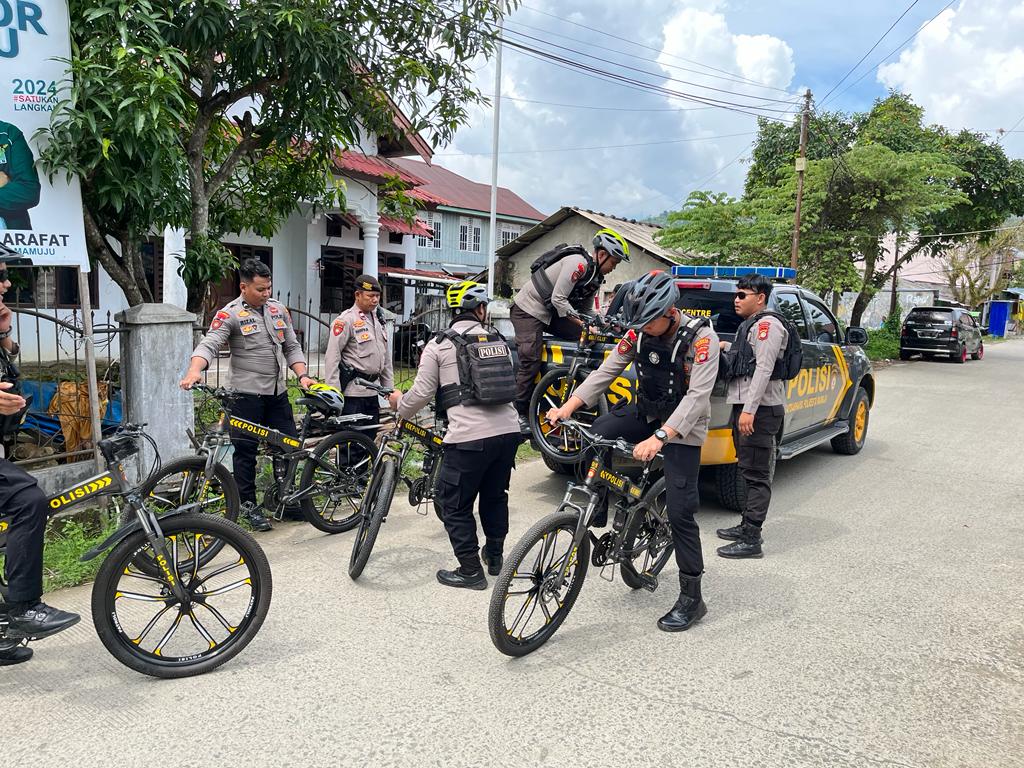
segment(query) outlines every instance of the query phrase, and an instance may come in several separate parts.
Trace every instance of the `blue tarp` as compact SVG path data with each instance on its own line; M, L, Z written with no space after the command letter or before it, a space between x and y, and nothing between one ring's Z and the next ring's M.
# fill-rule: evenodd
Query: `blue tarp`
M53 442L62 444L64 440L59 421L56 417L49 414L47 410L56 392L57 382L26 379L22 382L24 395L32 395L32 403L23 426L26 429L33 429L48 437L52 437ZM112 434L122 421L122 411L121 392L116 388L111 395L101 423L101 428L104 435Z

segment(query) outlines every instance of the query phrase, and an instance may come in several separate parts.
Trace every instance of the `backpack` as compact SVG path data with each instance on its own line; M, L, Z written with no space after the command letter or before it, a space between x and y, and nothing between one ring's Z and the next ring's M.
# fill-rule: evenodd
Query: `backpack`
M487 332L471 332L464 334L449 329L435 335L435 341L450 340L456 348L458 372L460 383L440 387L437 397L437 410L445 412L454 405L477 406L505 405L514 401L516 394L516 385L511 350L506 340L498 331L491 329Z
M569 245L562 243L536 258L530 265L531 280L543 304L549 309L551 308L551 297L555 287L545 271L556 263L569 256L582 256L587 266L584 276L577 281L569 298L570 303L578 309L597 289L590 284L595 274L599 275L595 260L581 244Z
M728 379L740 378L752 375L756 366L756 360L748 340L749 329L764 316L771 316L782 322L787 332L787 342L782 356L775 361L770 380L791 380L799 374L803 364L802 346L799 331L793 322L777 311L765 310L754 315L743 322L737 330L736 339L728 357L725 375Z

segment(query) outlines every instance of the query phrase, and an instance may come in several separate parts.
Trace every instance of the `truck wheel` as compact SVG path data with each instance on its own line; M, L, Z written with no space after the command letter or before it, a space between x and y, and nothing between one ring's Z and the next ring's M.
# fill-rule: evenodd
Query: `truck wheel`
M548 469L557 474L564 475L575 475L575 465L566 463L557 462L551 458L545 453L541 453L542 460Z
M850 411L849 428L847 432L832 439L831 444L834 450L839 454L852 455L859 453L865 443L869 420L869 397L864 387L859 387Z
M719 465L715 474L716 489L719 503L727 509L738 512L742 512L745 506L747 494L747 486L740 473L738 463ZM773 451L771 455L770 471L770 478L773 480L777 462L777 452Z

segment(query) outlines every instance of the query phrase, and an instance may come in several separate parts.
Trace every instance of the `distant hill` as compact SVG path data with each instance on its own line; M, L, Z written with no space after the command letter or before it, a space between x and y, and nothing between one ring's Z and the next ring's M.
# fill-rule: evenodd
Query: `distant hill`
M668 223L668 211L664 211L656 215L642 219L643 223L651 224L661 226L666 226Z

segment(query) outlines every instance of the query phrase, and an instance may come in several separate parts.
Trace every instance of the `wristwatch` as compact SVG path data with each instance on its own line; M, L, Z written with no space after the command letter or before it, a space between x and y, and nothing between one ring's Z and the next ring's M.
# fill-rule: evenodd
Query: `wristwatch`
M663 428L659 428L654 432L654 436L658 439L664 443L668 441L668 436L666 432Z

